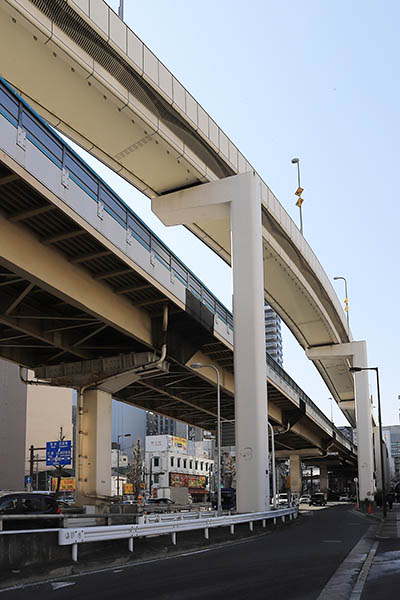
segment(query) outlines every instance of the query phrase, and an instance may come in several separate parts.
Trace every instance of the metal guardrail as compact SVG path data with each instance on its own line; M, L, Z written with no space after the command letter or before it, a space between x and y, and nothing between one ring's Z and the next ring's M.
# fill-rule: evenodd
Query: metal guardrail
M130 517L136 521L138 517L138 513L131 513L83 514L77 514L69 513L67 514L35 514L31 515L27 514L5 515L0 515L0 532L3 532L3 523L6 521L54 521L58 520L61 527L66 528L71 527L70 521L81 520L95 523L102 518L106 526L112 526L114 520L122 519Z
M267 520L273 520L275 525L278 518L284 523L287 516L291 520L298 516L298 509L295 507L263 512L228 515L204 518L198 516L188 520L175 520L168 522L144 523L143 524L69 529L59 529L58 538L59 545L72 545L72 559L75 563L78 559L78 545L82 543L121 539L128 539L128 548L131 553L134 549L133 539L142 537L171 534L172 544L177 545L177 533L187 531L204 529L205 539L209 539L209 528L229 526L233 536L235 525L243 523L249 523L250 531L253 531L254 521L262 521L262 526L266 527Z
M188 511L190 512L166 513L157 513L140 515L138 518L138 523L151 523L166 522L187 520L198 519L202 519L211 518L217 516L217 511Z

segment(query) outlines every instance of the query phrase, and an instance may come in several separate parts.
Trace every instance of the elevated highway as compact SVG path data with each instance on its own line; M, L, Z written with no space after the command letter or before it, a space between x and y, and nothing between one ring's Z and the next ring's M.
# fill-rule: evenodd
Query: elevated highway
M4 82L0 84L0 356L36 371L36 376L56 384L81 388L104 378L115 370L129 372L139 366L132 381L125 380L112 391L115 398L210 430L216 429L216 391L213 373L193 371L189 364L200 361L217 365L221 373L223 434L228 444L234 420L233 329L232 315L201 282L85 163ZM356 449L272 358L267 355L267 367L269 419L275 430L277 451L283 456L306 456L333 461L355 467ZM167 307L166 357L151 369L140 369L141 363L155 361L162 346L162 314Z
M333 396L352 425L356 425L354 380L347 370L350 365L367 366L365 343L354 344L338 299L316 256L271 191L228 137L172 74L102 0L0 0L0 72L38 111L46 120L101 160L151 198L153 209L166 224L183 223L229 264L233 260L235 305L236 424L241 423L239 460L251 478L238 484L243 493L255 486L254 507L242 510L259 510L268 492L259 483L265 470L266 443L263 429L266 391L262 353L262 298L259 292L264 285L264 296L284 320L317 368ZM357 374L359 462L366 474L359 473L361 494L370 497L373 492L372 430L369 410L367 373ZM253 287L248 288L253 301L250 307L246 295L246 277ZM153 325L148 321L140 324L148 335ZM253 391L252 402L247 403L246 394L251 384ZM70 239L79 242L80 235L76 233ZM63 165L67 178L70 167Z
M0 26L1 74L53 125L125 178L152 199L183 189L253 170L252 166L207 113L159 60L102 0L2 0ZM343 311L334 290L315 255L297 228L266 184L261 184L265 281L265 297L286 323L304 349L350 342ZM355 427L354 389L353 377L348 373L348 358L312 358L335 400ZM229 264L231 257L229 217L216 220L203 220L186 225Z

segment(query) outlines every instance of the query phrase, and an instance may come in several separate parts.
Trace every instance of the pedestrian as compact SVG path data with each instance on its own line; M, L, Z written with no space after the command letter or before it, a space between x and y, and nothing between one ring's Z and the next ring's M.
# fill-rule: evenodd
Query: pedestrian
M389 509L391 510L393 506L394 496L393 492L391 490L387 495L387 503L388 501Z

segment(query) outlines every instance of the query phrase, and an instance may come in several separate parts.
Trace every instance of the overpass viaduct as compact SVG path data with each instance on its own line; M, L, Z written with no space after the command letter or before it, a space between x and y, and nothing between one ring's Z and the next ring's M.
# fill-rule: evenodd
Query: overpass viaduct
M263 356L262 307L264 295L287 324L314 363L340 407L354 426L355 422L355 402L354 383L348 372L349 365L367 366L365 343L352 341L337 297L316 256L270 190L227 136L157 58L102 0L2 0L0 26L1 72L48 121L103 161L152 199L153 210L168 224L183 223L229 263L234 255L236 415L239 469L250 477L239 480L239 488L255 489L252 507L261 507L267 492L259 483L265 470L266 443L264 428L258 425L256 436L251 425L263 423L265 414L265 377ZM360 492L364 498L373 493L371 425L367 372L356 375L357 387ZM245 403L249 383L254 388L253 403ZM149 334L150 324L140 323Z
M234 404L232 316L185 266L51 129L2 82L0 88L0 222L1 238L0 306L0 353L2 357L34 370L37 376L57 384L79 388L96 383L97 388L126 402L182 420L206 429L214 429L216 416L215 383L189 368L192 361L200 361L217 365L222 375L222 420L229 431L235 417ZM291 457L294 480L299 481L299 459L304 456L337 458L355 467L355 448L338 430L274 360L267 356L269 418L275 429L277 454ZM80 429L102 435L102 455L89 457L92 464L97 460L103 465L97 479L86 467L89 458L81 460L82 480L87 493L108 495L100 484L100 474L109 468L111 435L110 424L82 423ZM151 364L162 344L162 314L166 306L168 313L165 358L158 364ZM91 394L81 402L82 421L86 420L85 401L91 403ZM103 416L107 415L110 400L103 397ZM130 222L130 237L124 224ZM64 175L68 165L68 180Z

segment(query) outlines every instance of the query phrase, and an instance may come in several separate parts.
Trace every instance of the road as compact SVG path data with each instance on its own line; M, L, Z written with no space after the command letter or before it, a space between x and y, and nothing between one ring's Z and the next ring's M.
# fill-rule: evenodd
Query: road
M210 600L214 599L245 600L263 600L267 598L285 600L315 600L327 582L352 548L367 531L369 524L368 519L354 514L351 505L331 506L318 510L307 511L288 527L276 531L271 534L220 547L135 565L105 570L91 574L68 577L61 580L26 586L0 593L0 599L14 600L51 599L67 600L114 600L118 598L139 598L143 600Z

